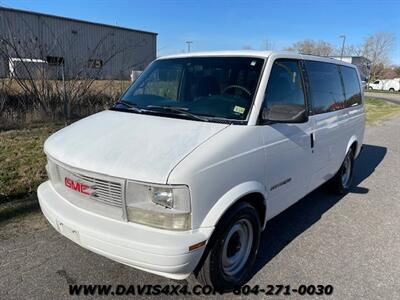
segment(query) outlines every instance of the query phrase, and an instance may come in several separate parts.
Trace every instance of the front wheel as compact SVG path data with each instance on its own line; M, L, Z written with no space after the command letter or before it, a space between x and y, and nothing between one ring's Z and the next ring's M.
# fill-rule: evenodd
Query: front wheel
M339 170L336 174L330 181L330 185L331 191L337 194L344 194L348 193L351 187L352 182L353 178L354 160L354 153L352 149L350 149L346 155L346 156Z
M203 259L195 272L198 281L203 284L213 286L217 291L224 292L232 291L237 286L243 285L250 277L257 253L260 241L261 227L258 215L254 207L247 203L243 202L234 206L226 213L218 224L206 250Z

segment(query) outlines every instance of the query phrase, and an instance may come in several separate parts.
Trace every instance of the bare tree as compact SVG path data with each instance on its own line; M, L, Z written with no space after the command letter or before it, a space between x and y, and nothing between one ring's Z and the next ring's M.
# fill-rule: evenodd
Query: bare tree
M111 29L100 38L94 48L90 49L88 55L77 55L70 61L60 61L58 65L52 66L46 63L48 53L58 53L59 57L67 57L67 53L78 48L79 40L72 35L68 35L53 31L45 22L42 26L47 26L47 32L52 35L53 43L47 44L40 40L40 35L33 30L26 21L23 30L28 33L23 35L31 37L24 40L17 39L18 34L8 20L3 20L4 27L0 33L0 55L10 62L15 62L12 77L26 97L24 105L27 109L39 111L46 116L52 116L53 119L62 114L69 120L71 110L79 110L88 98L95 99L113 86L112 81L104 81L102 86L98 85L96 91L91 90L98 78L102 78L104 68L116 57L128 52L133 53L139 48L146 46L146 40L125 41L116 45L114 41L114 31ZM140 62L134 65L127 64L123 71L134 69L138 65L142 65L147 61L148 56ZM96 63L100 63L100 67L96 67Z
M0 114L3 112L6 106L6 104L8 100L8 94L11 89L12 85L13 84L12 79L0 79Z
M390 54L393 49L395 42L395 38L394 34L389 33L385 32L377 32L366 37L361 47L361 51L362 55L368 58L371 62L371 66L370 79L373 80L379 77L383 71L384 67L390 63Z
M334 51L334 47L328 42L322 40L318 41L315 41L311 39L307 39L294 43L290 46L286 48L284 50L297 52L307 54L323 56L328 56L332 55Z
M345 45L343 53L343 56L362 56L362 47L358 45L346 44L348 45ZM339 48L336 48L332 54L332 55L336 56L340 56L341 54L341 47L337 47Z
M377 32L367 36L361 45L355 45L349 44L344 47L344 56L363 56L367 58L371 61L369 78L373 80L381 76L383 71L388 65L390 62L390 54L393 49L395 42L395 37L393 34L385 32ZM341 53L341 48L335 48L328 42L320 40L321 41L315 41L311 39L306 39L295 43L285 49L286 50L315 55L326 56L339 56Z
M397 78L398 77L400 76L400 66L396 66L394 70L395 70Z

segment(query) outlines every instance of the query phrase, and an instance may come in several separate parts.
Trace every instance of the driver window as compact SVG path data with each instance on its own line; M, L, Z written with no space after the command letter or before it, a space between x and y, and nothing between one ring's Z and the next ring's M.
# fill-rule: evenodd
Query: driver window
M305 99L301 74L301 71L299 67L299 62L295 60L276 60L272 67L269 79L264 100L262 113L263 119L268 119L270 114L274 114L273 118L276 119L288 120L292 119L305 110Z

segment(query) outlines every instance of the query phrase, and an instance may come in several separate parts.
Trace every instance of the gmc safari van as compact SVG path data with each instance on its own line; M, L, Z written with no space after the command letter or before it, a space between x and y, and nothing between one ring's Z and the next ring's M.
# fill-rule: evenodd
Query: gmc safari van
M123 264L173 279L185 279L193 272L202 284L208 284L224 292L248 281L257 255L261 232L272 218L327 181L334 192L343 194L349 191L354 171L354 162L362 146L365 121L363 98L358 71L355 66L334 59L281 52L238 51L184 54L156 59L127 90L113 107L72 124L49 137L44 146L48 161L47 168L49 180L39 186L38 193L41 209L48 220L57 231L83 247Z

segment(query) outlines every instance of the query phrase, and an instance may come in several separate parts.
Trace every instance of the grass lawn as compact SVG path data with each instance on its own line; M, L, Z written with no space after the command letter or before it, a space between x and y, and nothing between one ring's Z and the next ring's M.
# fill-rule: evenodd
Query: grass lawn
M31 210L37 207L36 192L38 185L46 179L46 173L45 169L46 159L43 150L43 144L45 140L49 135L57 130L60 126L50 125L29 129L4 131L0 133L0 221Z
M365 92L375 93L392 94L400 94L400 91L393 91L381 90L371 89L367 89L369 90L365 90Z
M372 124L381 122L383 120L400 114L400 105L395 104L378 99L366 97L365 100L366 106L366 119L368 124Z
M0 222L30 211L37 208L36 189L41 182L45 181L47 176L45 169L46 160L43 150L43 143L50 134L62 127L59 125L44 125L39 127L20 130L0 131ZM370 124L379 122L389 117L400 115L400 105L389 103L382 100L371 98L366 98L366 104L367 122Z

